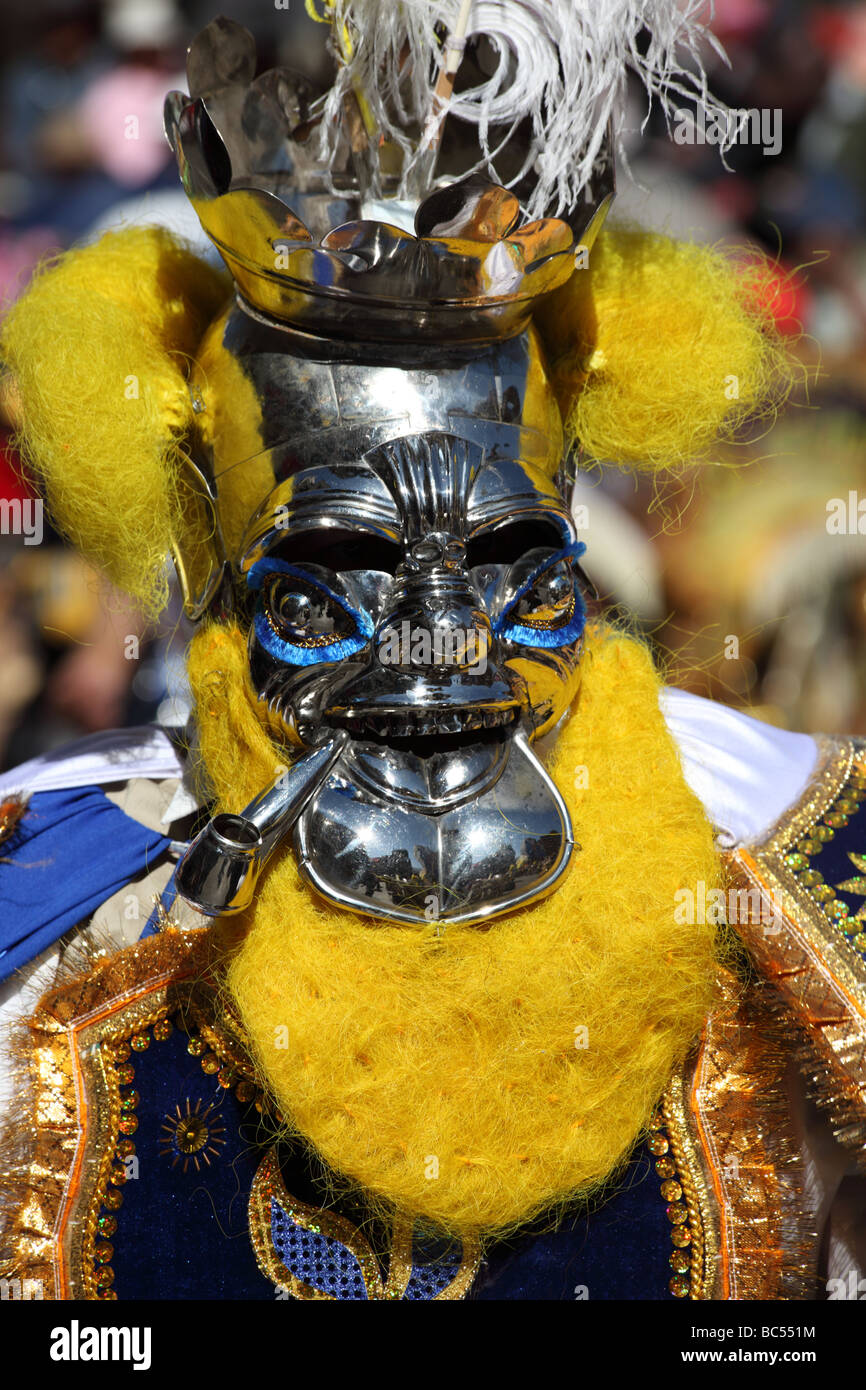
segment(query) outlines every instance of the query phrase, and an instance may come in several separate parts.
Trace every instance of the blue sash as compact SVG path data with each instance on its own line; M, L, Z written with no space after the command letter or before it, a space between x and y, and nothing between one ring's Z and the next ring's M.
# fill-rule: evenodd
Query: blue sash
M98 786L33 793L24 816L12 838L0 847L0 982L55 943L65 932L86 920L105 901L132 880L153 868L163 857L171 841L169 836L145 827L114 805Z

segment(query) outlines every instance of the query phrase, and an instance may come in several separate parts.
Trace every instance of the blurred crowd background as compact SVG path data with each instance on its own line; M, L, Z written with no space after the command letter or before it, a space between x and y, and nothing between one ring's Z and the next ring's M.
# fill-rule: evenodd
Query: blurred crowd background
M712 89L733 107L781 111L781 146L773 156L748 143L732 148L725 169L715 145L674 143L657 116L641 128L644 109L635 91L630 180L621 170L616 211L677 235L753 246L778 259L780 279L772 310L809 371L810 384L754 446L750 468L716 467L679 479L660 495L611 467L584 480L577 496L589 514L587 566L607 603L648 634L676 682L787 727L866 733L866 532L828 530L828 499L866 500L866 5L794 0L717 0L711 26L730 56L729 68L708 52ZM9 305L43 256L126 221L163 221L205 248L162 133L162 100L170 88L184 88L185 44L218 10L214 0L3 0L0 60L0 304ZM189 632L177 602L153 631L119 594L110 592L47 528L40 544L0 533L0 763L5 768L85 732L151 720L183 724L189 713L182 660ZM261 64L293 66L324 86L331 70L326 27L310 20L302 0L224 2L223 11L256 34ZM0 403L0 499L26 501L28 488L11 444L15 410L8 393ZM138 114L137 139L126 138L128 113ZM140 658L128 660L130 634L140 639Z

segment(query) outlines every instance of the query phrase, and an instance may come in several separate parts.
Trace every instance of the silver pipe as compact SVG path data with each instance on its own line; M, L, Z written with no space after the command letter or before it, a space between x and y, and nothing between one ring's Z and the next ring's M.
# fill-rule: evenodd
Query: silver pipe
M239 814L221 813L215 816L186 849L178 864L175 879L178 895L196 910L208 916L233 915L244 911L251 905L259 875L276 847L290 830L305 807L326 779L348 741L348 735L340 730L334 737L297 760Z

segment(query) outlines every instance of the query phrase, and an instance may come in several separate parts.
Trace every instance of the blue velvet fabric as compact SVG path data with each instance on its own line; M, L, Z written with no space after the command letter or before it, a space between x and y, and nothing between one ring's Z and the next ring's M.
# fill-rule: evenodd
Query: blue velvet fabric
M274 1286L258 1270L249 1235L248 1204L253 1176L272 1139L253 1105L244 1105L202 1070L200 1060L187 1052L187 1036L177 1028L166 1041L152 1041L144 1053L132 1053L139 1125L134 1137L138 1176L124 1184L113 1244L114 1287L119 1299L276 1299ZM670 1228L649 1153L640 1145L613 1196L593 1213L568 1217L556 1231L528 1230L489 1249L470 1296L483 1300L668 1299ZM186 1113L214 1105L208 1119L219 1124L218 1147L209 1164L185 1165L169 1142L168 1117ZM416 1242L416 1268L404 1297L424 1300L439 1290L457 1266L453 1250ZM282 1149L282 1172L288 1193L309 1205L323 1204L324 1172L301 1149ZM382 1252L386 1248L368 1211L344 1203L337 1208ZM285 1220L272 1225L276 1248L290 1253ZM347 1297L364 1297L350 1277L345 1285ZM381 1257L383 1279L387 1272L387 1257Z
M134 1136L138 1176L122 1186L123 1204L115 1214L118 1229L112 1237L114 1286L119 1299L274 1299L274 1286L259 1272L249 1235L248 1204L253 1176L262 1156L261 1118L253 1105L244 1105L202 1070L200 1059L187 1053L188 1036L176 1028L166 1041L152 1041L146 1052L132 1054L136 1089L140 1097L135 1113L139 1123ZM209 1164L188 1162L187 1171L173 1148L160 1142L171 1136L163 1127L179 1106L184 1115L188 1100L190 1110L215 1106L209 1118L222 1126Z
M131 1056L137 1093L134 1176L123 1185L116 1232L111 1236L114 1286L119 1299L275 1300L275 1286L259 1272L249 1234L248 1205L253 1177L273 1139L253 1104L244 1104L203 1070L199 1058L188 1055L186 1034L176 1028L167 1040L152 1040L147 1050ZM273 1246L290 1269L306 1282L353 1300L367 1298L354 1255L331 1239L298 1230L275 1204L272 1222ZM282 1167L288 1192L313 1206L322 1204L325 1174L313 1158L284 1146ZM170 1142L178 1111L204 1113L214 1141L209 1163L185 1161ZM449 1279L425 1272L424 1263L445 1253L443 1276L452 1274L456 1264L448 1251L417 1248L417 1267L405 1296L413 1299L428 1297ZM339 1209L383 1252L386 1246L380 1229L365 1211L347 1204ZM327 1274L317 1281L313 1273L316 1263L340 1267L346 1276L342 1294ZM383 1257L381 1275L387 1276L387 1261Z
M673 1273L668 1260L673 1248L665 1203L660 1194L660 1183L645 1145L639 1145L610 1197L589 1211L567 1216L555 1231L520 1233L509 1241L493 1245L469 1296L483 1300L672 1300L668 1285Z
M0 898L5 908L0 920L0 982L58 940L65 932L89 917L105 900L158 862L168 848L170 837L142 826L113 804L99 787L34 793L13 838L0 847Z

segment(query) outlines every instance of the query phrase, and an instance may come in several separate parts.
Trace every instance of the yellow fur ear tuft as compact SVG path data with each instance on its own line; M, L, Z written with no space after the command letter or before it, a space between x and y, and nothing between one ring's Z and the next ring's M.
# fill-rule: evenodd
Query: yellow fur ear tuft
M590 458L654 472L701 460L716 440L728 440L751 416L773 414L793 386L793 363L766 307L766 291L775 276L769 264L764 272L751 260L746 267L716 249L625 226L605 227L590 255L588 269L577 269L567 284L553 294L536 319L552 363L552 375L570 444L578 444Z
M0 351L14 378L23 418L18 445L47 502L55 524L89 560L153 614L163 607L167 597L165 560L184 511L180 497L183 436L193 421L192 403L186 383L188 365L208 324L228 294L228 282L163 228L137 227L109 233L92 246L74 249L43 268L9 313L0 332Z

